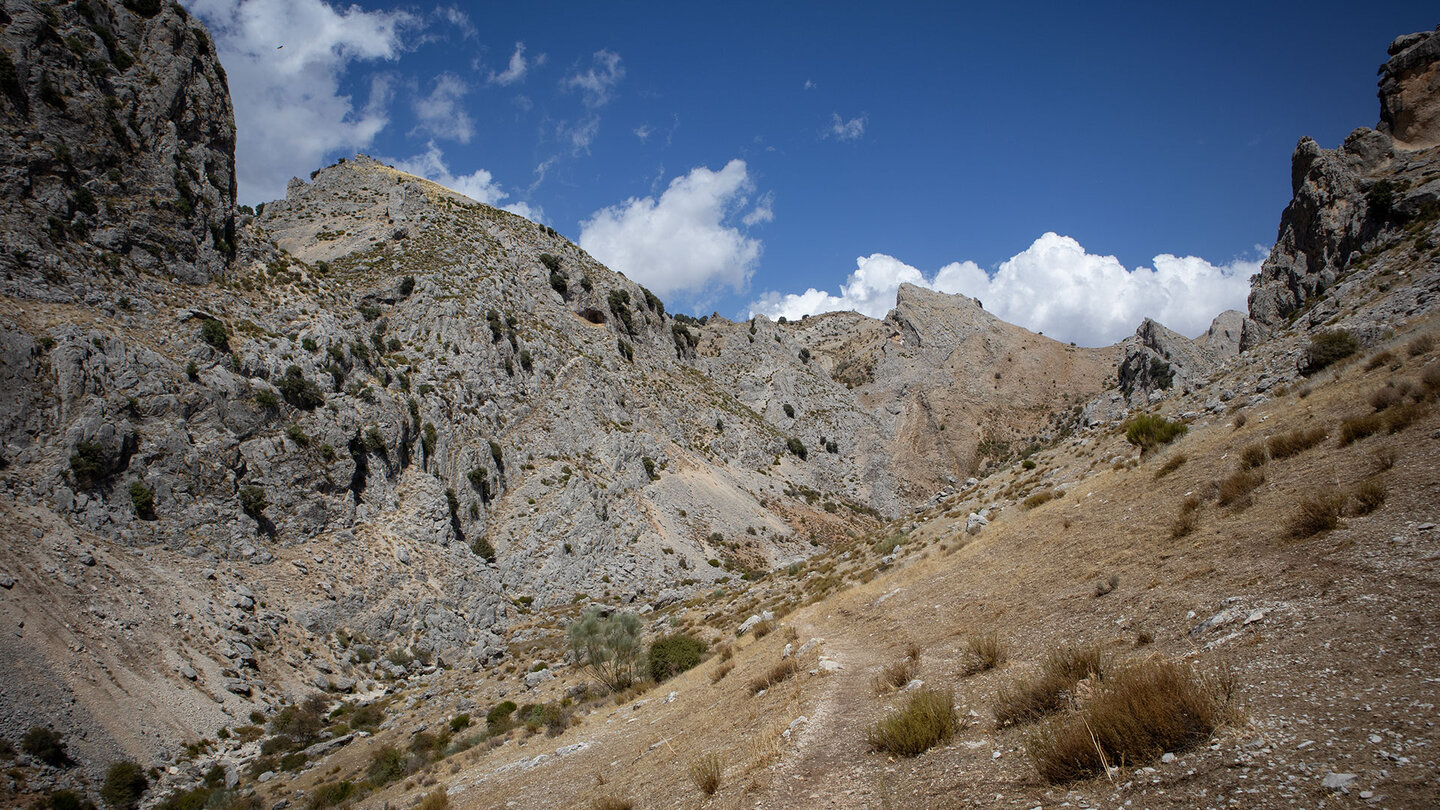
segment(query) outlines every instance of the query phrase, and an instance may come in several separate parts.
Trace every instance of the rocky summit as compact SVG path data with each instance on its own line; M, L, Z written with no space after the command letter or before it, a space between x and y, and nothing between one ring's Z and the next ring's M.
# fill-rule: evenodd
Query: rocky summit
M150 802L222 788L230 798L328 795L315 766L387 732L402 748L447 722L457 733L514 689L577 704L587 695L579 663L563 653L565 629L587 608L644 618L647 638L684 628L714 647L808 604L860 611L840 590L899 577L870 607L905 589L930 593L905 567L907 537L956 548L989 535L1008 543L1005 523L1058 497L1083 527L1122 518L1077 494L1154 456L1133 431L1137 415L1219 433L1227 418L1315 384L1318 334L1400 358L1384 348L1429 321L1440 282L1440 164L1435 123L1440 33L1399 37L1380 76L1381 120L1330 151L1302 138L1292 158L1293 197L1245 312L1224 312L1195 340L1146 319L1127 340L1098 350L1063 344L993 317L978 300L904 285L885 319L835 312L794 322L686 317L554 231L358 154L290 182L286 197L251 210L235 205L233 112L209 34L178 5L144 2L7 0L0 14L0 268L0 738L28 747L0 793L8 801L61 789L95 792L113 761L160 767ZM271 739L315 702L349 725L309 734L283 769ZM776 661L799 659L838 685L847 642L793 637ZM70 768L44 763L26 735L40 727L64 735ZM516 774L604 742L585 741L488 772ZM1013 579L1006 562L971 560L989 588ZM463 798L487 776L450 788L464 806L490 806L497 796ZM392 715L382 728L355 715L385 705ZM784 736L844 715L795 719ZM575 780L554 806L574 806L585 789ZM1235 613L1244 629L1274 606ZM1023 547L1064 542L1037 529ZM771 789L766 806L805 805ZM1423 385L1396 393L1423 403Z

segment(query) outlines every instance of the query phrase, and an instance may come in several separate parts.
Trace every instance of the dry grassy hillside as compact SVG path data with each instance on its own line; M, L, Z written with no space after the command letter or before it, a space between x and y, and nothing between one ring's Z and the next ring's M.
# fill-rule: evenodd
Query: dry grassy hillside
M713 642L708 660L671 680L608 698L574 689L587 679L543 641L519 653L510 673L443 673L387 698L385 727L294 778L279 777L256 787L266 806L280 797L323 806L316 789L350 780L365 807L424 805L466 807L1003 807L1134 805L1152 807L1425 806L1436 797L1437 597L1440 591L1438 356L1426 325L1253 405L1191 422L1188 434L1143 457L1116 428L1097 432L1034 456L1034 470L1017 465L881 536L866 538L742 589L730 588L644 617L651 626L684 630ZM1216 700L1215 730L1201 729L1190 742L1076 781L1048 782L1037 769L1037 741L1046 719L997 724L997 714L1030 708L1021 692L1052 654L1068 647L1095 651L1105 675L1067 684L1052 719L1100 705L1138 662L1175 662ZM867 740L875 723L923 688L952 694L958 721L954 735L914 757L876 752ZM519 704L569 703L550 734L518 728L485 738L481 716L505 697ZM464 709L477 725L452 736L480 744L439 758L416 755ZM404 752L400 778L372 789L367 779L386 744ZM560 675L530 690L520 684L530 660L547 660ZM741 619L768 606L778 614L773 625L735 637ZM1005 661L981 672L976 653L991 634ZM968 535L967 516L990 504L991 525ZM708 797L696 784L718 763L716 791Z

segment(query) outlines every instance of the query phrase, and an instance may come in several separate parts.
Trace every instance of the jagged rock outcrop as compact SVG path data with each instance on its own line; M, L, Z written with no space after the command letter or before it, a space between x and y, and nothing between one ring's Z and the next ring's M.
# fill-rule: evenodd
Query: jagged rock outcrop
M1398 146L1408 149L1424 148L1440 144L1440 29L1432 31L1414 33L1396 38L1388 48L1389 60L1382 66L1378 93L1381 105L1379 131L1392 137Z
M234 120L224 74L206 30L177 3L80 2L60 4L38 0L8 0L0 33L0 195L7 201L0 215L0 257L6 294L75 301L94 289L94 274L161 273L200 284L222 272L235 250Z

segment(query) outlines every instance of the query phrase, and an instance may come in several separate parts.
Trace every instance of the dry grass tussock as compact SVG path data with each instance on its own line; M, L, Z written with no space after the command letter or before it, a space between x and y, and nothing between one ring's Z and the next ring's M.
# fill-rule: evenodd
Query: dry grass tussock
M719 789L723 767L723 762L719 753L711 752L700 756L689 765L688 772L691 780L700 791L708 796L713 794Z
M425 795L421 800L417 806L417 810L447 810L450 806L447 791L443 788L439 788Z
M1008 660L1008 649L1000 639L997 632L992 632L985 634L974 634L967 638L962 657L961 675L966 677L1000 667Z
M1378 509L1384 504L1387 494L1387 487L1384 481L1378 478L1372 478L1357 484L1350 494L1349 505L1350 514L1358 516L1370 514Z
M1051 501L1061 496L1061 493L1053 489L1047 488L1033 494L1028 497L1024 500L1022 505L1025 510L1031 510Z
M783 660L774 665L766 674L751 681L750 690L752 694L756 694L784 681L798 672L798 666L792 658Z
M1254 469L1265 465L1269 460L1268 452L1264 443L1257 442L1243 448L1240 455L1240 463L1243 469Z
M907 657L899 661L891 664L883 668L881 672L874 677L871 684L877 694L882 694L894 689L899 689L904 687L917 677L919 670L919 662L916 658Z
M1202 501L1198 496L1190 495L1182 502L1179 513L1171 526L1171 539L1178 539L1191 533L1199 526L1198 511Z
M1296 539L1307 538L1336 528L1339 524L1339 517L1344 505L1344 498L1336 494L1327 491L1306 496L1300 500L1289 521L1288 528L1289 536Z
M1107 767L1147 762L1165 753L1187 749L1203 743L1227 719L1232 688L1228 678L1203 678L1184 665L1158 660L1147 660L1127 666L1111 674L1082 709L1054 719L1035 730L1027 739L1026 749L1039 774L1049 782L1067 782L1104 772Z
M1021 678L999 690L994 708L997 727L1038 719L1067 705L1074 687L1082 679L1100 680L1104 677L1105 669L1102 654L1098 647L1081 647L1069 646L1052 651L1043 663L1039 675Z
M915 756L948 739L963 726L953 707L954 693L923 688L911 694L904 707L884 717L871 728L866 740L874 750L904 756Z
M1162 466L1158 468L1155 474L1156 479L1162 478L1174 472L1188 460L1185 454L1181 453L1176 453L1169 458Z
M1428 353L1433 350L1436 344L1435 338L1429 334L1425 334L1416 337L1407 344L1406 351L1409 357L1417 357Z
M1256 470L1240 470L1218 482L1216 494L1217 502L1222 506L1234 506L1241 507L1248 506L1253 500L1252 492L1266 480L1263 472Z
M1303 428L1270 437L1266 443L1266 448L1271 459L1277 461L1294 456L1317 445L1323 441L1326 435L1325 429L1319 428L1303 429Z
M591 810L633 810L634 805L631 801L611 796L606 796L598 798L591 802Z

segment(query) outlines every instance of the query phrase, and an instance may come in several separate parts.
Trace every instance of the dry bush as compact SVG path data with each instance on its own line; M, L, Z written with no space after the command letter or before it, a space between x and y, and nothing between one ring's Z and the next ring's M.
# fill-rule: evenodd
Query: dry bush
M595 799L591 804L592 810L633 810L634 805L631 801L612 796L606 796Z
M1398 459L1398 455L1395 449L1387 446L1375 449L1371 454L1372 462L1377 473L1387 471L1393 468Z
M1300 539L1307 538L1336 528L1339 524L1339 517L1345 499L1329 492L1310 495L1301 499L1290 519L1288 526L1289 535L1293 538Z
M440 788L431 792L424 796L417 806L417 810L447 810L450 805L447 792L444 788Z
M1230 687L1226 681L1202 678L1187 667L1169 662L1150 660L1130 665L1112 674L1083 709L1047 723L1028 736L1025 748L1041 777L1053 783L1073 781L1104 772L1107 766L1147 762L1167 752L1189 749L1206 741L1227 716Z
M757 640L761 639L774 630L774 624L770 621L761 621L754 625L752 629L753 636Z
M726 643L720 646L717 651L720 659L723 661L729 661L733 659L734 655L733 645Z
M1319 444L1325 438L1326 432L1321 428L1302 429L1270 437L1265 445L1272 460L1280 460L1294 456Z
M1409 427L1424 416L1427 410L1426 405L1422 403L1408 403L1390 408L1385 414L1385 423L1388 433L1397 433Z
M1257 442L1243 448L1240 455L1240 461L1242 468L1249 469L1257 468L1266 464L1269 459L1264 443Z
M976 634L968 637L962 659L961 675L968 676L997 668L1008 660L1008 650L999 637L997 632L992 632L985 634Z
M1103 679L1105 667L1099 647L1066 646L1052 651L1042 664L1040 673L1036 676L1022 678L1000 689L997 695L995 709L997 726L1037 719L1065 707L1076 683L1085 678Z
M711 683L716 684L730 673L734 667L733 661L723 661L711 675Z
M1382 416L1373 413L1360 416L1348 417L1342 420L1339 441L1340 446L1346 446L1380 431L1384 425L1384 420Z
M1419 379L1421 383L1433 393L1440 389L1440 363L1432 362L1422 369Z
M1192 533L1198 526L1198 510L1202 502L1198 496L1192 494L1182 502L1178 516L1171 526L1171 539L1177 539Z
M793 658L783 660L776 664L764 675L751 681L750 686L750 691L755 694L768 689L794 675L798 671L798 667Z
M1379 509L1384 503L1387 493L1387 487L1384 481L1378 478L1372 478L1358 484L1351 492L1349 498L1349 512L1354 515L1367 515Z
M919 664L917 659L907 657L901 661L888 665L877 675L872 680L872 686L877 694L888 692L892 688L897 689L905 687L918 675Z
M1233 426L1235 430L1238 430L1246 425L1248 421L1248 415L1243 411L1235 411L1233 419Z
M1435 340L1433 336L1429 334L1425 334L1416 337L1407 345L1406 350L1409 357L1417 357L1428 353L1435 347Z
M953 692L921 688L912 694L903 708L884 717L871 728L866 740L874 750L905 756L916 756L952 736L962 726L953 706Z
M691 780L700 791L708 796L713 794L719 789L723 764L720 754L713 752L701 756L690 764L688 771Z
M1060 493L1052 489L1047 488L1029 496L1023 502L1023 508L1027 510L1031 510L1060 497Z
M1381 411L1398 404L1404 400L1404 393L1402 389L1393 384L1386 384L1372 393L1369 402L1376 412Z
M1394 360L1394 356L1389 350L1383 350L1371 356L1365 365L1364 370L1368 372L1386 366Z
M1162 478L1172 473L1187 461L1187 457L1182 453L1177 453L1172 456L1156 471L1155 476L1156 479Z
M1253 490L1265 481L1263 473L1257 470L1240 470L1220 481L1217 486L1217 502L1222 506L1245 506L1251 503Z

